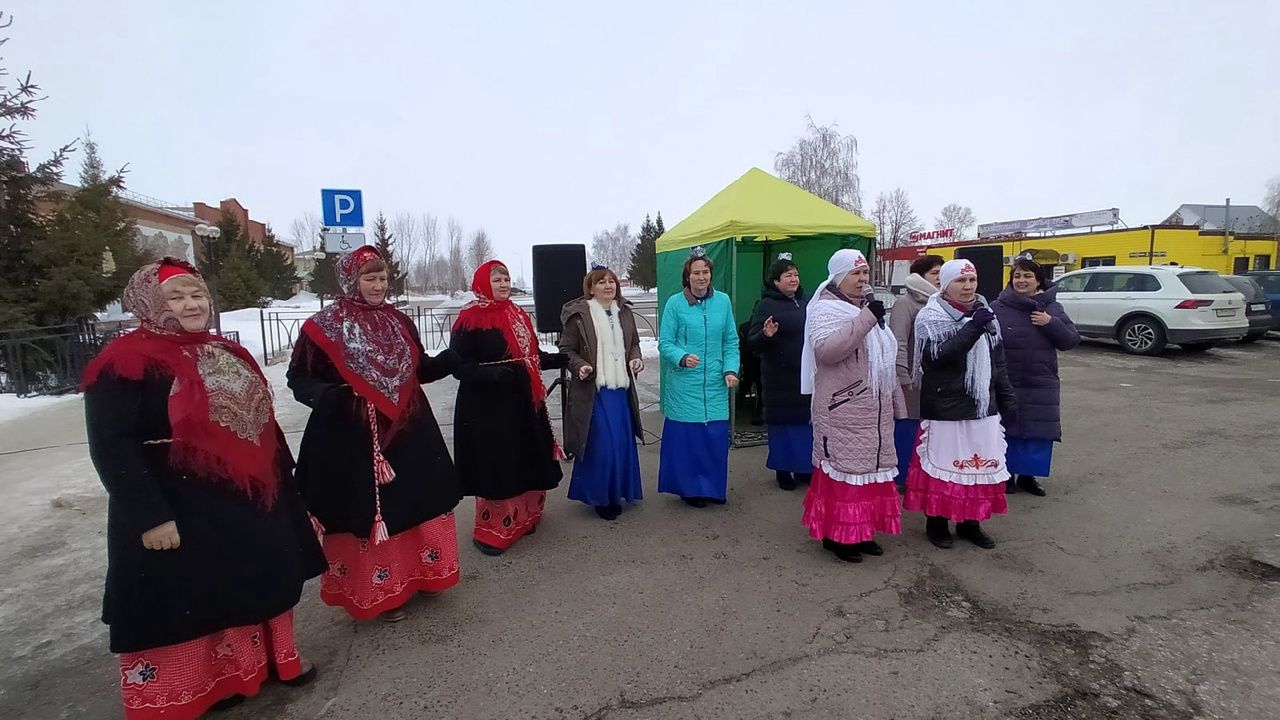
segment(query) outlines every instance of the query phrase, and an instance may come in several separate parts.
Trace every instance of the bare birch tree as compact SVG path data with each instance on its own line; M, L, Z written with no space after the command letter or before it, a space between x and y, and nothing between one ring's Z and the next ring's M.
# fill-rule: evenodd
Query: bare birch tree
M1280 176L1269 181L1266 194L1263 203L1263 209L1272 217L1275 222L1273 227L1280 226Z
M467 247L466 256L468 276L473 275L476 269L485 262L494 258L494 249L488 238L485 230L481 228L476 231Z
M878 194L871 218L877 228L877 247L881 250L889 250L909 245L909 235L923 228L911 205L908 194L900 187L888 194L882 193ZM884 283L890 280L890 261L882 260L877 263L879 273L876 281Z
M862 214L861 184L859 175L857 138L852 135L841 135L835 125L819 126L808 115L806 136L798 139L790 151L776 154L774 168L780 177L838 206L855 213Z
M956 234L956 239L965 239L976 226L976 218L971 208L954 203L945 206L935 219L935 229L955 228Z
M596 262L604 264L620 276L627 274L630 258L637 241L636 237L631 234L628 223L623 222L615 225L613 229L596 232L593 237L589 262Z
M469 279L464 260L464 231L460 223L455 218L450 217L447 222L448 253L447 260L447 283L449 291L460 291L467 290L469 286Z
M419 217L418 226L421 239L421 247L418 259L413 267L412 273L418 286L423 288L428 292L441 292L447 290L449 286L446 257L440 253L440 244L439 223L437 218L429 213L424 213Z
M413 269L420 257L422 241L418 219L415 215L403 212L398 214L391 220L391 229L396 239L396 244L399 263L406 276L407 289L421 290L422 286L414 280Z
M321 245L321 234L323 227L319 218L314 212L308 211L301 216L294 219L290 224L289 229L293 239L299 243L298 249L302 251L313 251L319 249Z

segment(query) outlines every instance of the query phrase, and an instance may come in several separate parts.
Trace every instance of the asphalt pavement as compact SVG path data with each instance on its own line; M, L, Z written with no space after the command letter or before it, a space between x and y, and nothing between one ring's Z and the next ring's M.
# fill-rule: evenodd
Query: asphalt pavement
M1280 343L1270 340L1198 354L1137 359L1110 345L1090 344L1062 356L1065 432L1045 498L1014 494L1009 514L985 524L999 545L989 552L961 542L949 551L934 549L923 537L923 517L905 514L903 536L881 540L887 554L850 566L821 551L800 525L802 492L780 492L763 466L764 447L732 452L729 504L697 511L656 493L657 444L641 449L647 499L611 524L553 491L540 531L500 558L483 557L467 543L474 507L467 501L458 508L463 576L459 586L437 598L412 600L402 624L358 623L319 603L313 582L296 612L299 646L321 667L318 682L300 691L271 684L260 696L218 717L299 719L430 718L835 718L1258 719L1280 718L1280 524L1280 465L1275 452L1280 424ZM0 633L8 657L0 670L0 718L119 718L118 672L99 622L105 499L87 458L79 402L70 401L0 425ZM295 444L306 416L285 392L277 395L280 418ZM650 439L661 435L651 371L642 387ZM448 434L452 386L429 385L432 403Z

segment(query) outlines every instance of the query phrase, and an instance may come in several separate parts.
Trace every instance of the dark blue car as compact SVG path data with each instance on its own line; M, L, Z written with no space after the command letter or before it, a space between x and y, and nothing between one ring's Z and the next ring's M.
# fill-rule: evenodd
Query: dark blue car
M1254 278L1237 275L1223 275L1223 279L1245 297L1245 314L1249 324L1248 334L1243 338L1242 342L1255 342L1276 327L1276 319L1272 314L1272 304L1262 288Z
M1271 329L1280 329L1280 270L1266 270L1264 271L1249 271L1240 274L1254 280L1260 286L1270 302L1270 312L1274 322Z

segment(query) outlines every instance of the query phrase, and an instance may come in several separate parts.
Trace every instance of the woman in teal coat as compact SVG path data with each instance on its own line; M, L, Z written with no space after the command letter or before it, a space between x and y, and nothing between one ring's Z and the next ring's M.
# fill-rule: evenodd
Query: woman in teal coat
M704 508L708 502L724 504L727 492L729 440L729 391L739 383L739 343L730 297L711 288L713 264L697 247L682 269L683 292L670 298L665 305L660 326L661 384L662 407L665 418L659 470L659 492L676 494L693 507Z

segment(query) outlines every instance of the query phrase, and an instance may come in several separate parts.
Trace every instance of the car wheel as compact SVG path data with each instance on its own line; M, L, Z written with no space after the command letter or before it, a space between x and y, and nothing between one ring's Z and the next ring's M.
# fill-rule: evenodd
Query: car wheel
M1238 342L1245 343L1251 343L1255 342L1265 336L1267 332L1261 332L1247 335Z
M1211 342L1198 342L1194 343L1183 343L1179 345L1184 351L1192 353L1199 353L1207 351L1217 345L1217 343Z
M1146 316L1139 316L1126 321L1121 327L1117 338L1125 351L1132 354L1149 356L1161 353L1167 345L1166 334L1162 325L1156 319Z

